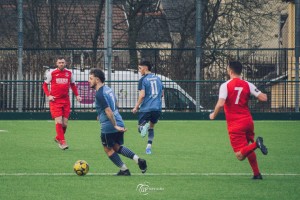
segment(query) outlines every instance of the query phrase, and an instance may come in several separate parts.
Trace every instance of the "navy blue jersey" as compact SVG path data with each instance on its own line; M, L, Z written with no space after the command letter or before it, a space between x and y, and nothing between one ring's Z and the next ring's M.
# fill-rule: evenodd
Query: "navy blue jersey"
M124 123L122 118L118 110L116 102L118 102L117 101L116 97L111 88L105 85L99 89L96 93L95 103L96 105L96 109L98 113L98 117L100 121L101 125L101 133L105 134L118 132L110 121L105 112L106 107L110 107L113 113L118 126L123 127L124 127Z
M140 106L140 112L162 111L162 97L163 85L161 79L157 76L151 73L152 74L147 74L142 77L139 81L138 90L144 90L145 92L145 96L143 101Z

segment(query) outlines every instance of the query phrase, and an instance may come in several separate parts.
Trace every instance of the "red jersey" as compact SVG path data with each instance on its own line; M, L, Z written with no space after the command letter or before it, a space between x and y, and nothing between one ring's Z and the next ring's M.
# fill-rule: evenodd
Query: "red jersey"
M51 70L46 74L45 81L43 87L44 91L47 96L52 95L50 96L54 96L56 104L57 103L62 102L69 102L69 89L71 86L74 93L76 97L77 95L78 97L78 92L76 87L75 85L75 81L73 75L71 71L67 69L60 70L57 68ZM49 84L51 85L50 92L48 90L47 84L48 85Z
M251 83L243 80L239 78L234 78L226 82L221 85L219 94L219 98L225 99L225 103L224 108L226 119L229 126L232 123L245 120L249 120L252 121L252 117L248 106L248 102L251 94L257 97L261 92Z

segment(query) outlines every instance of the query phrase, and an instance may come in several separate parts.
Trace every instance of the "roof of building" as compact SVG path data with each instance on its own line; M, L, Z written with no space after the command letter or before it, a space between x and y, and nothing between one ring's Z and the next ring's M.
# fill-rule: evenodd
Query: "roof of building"
M80 4L67 6L63 5L57 9L61 16L61 20L67 21L68 27L59 27L57 38L62 38L65 43L68 47L91 47L94 45L92 43L94 36L96 28L96 19L97 13L99 8L94 3L91 3L83 5ZM127 34L125 34L128 27L126 22L124 12L117 7L118 6L113 5L112 11L114 16L112 19L113 28L112 33L112 45L119 47L127 47ZM49 7L44 7L43 11L39 17L40 22L41 26L45 26L46 30L42 36L49 37L49 34L47 34L47 27L51 27L50 21L48 20L49 16ZM104 6L101 14L100 27L100 35L98 38L98 43L97 47L100 48L104 47L104 37L105 15L105 6ZM59 21L56 26L60 26Z
M76 1L72 0L64 0L63 2L59 2L58 6L54 8L46 1L41 2L39 6L35 7L36 17L32 12L32 8L24 3L23 10L25 22L24 25L24 34L29 34L30 39L34 40L36 36L34 31L37 30L40 32L39 37L39 41L47 41L43 44L39 44L40 47L47 48L53 48L60 47L64 48L81 47L93 47L92 42L94 37L97 12L99 8L98 7L94 0L84 3L79 0ZM112 46L121 48L127 46L127 31L128 27L124 13L117 4L113 6L112 10L113 14L112 22L113 26L112 35ZM5 5L2 1L0 5L7 12L0 12L0 16L3 20L0 20L0 26L8 26L7 24L1 23L2 21L8 17L15 21L13 24L17 24L17 11L16 5L9 0L6 0ZM101 14L100 27L100 35L98 38L98 48L102 48L104 44L105 8L104 6ZM24 47L29 48L33 47L31 42L26 41L26 37L24 37ZM51 20L51 12L59 13L57 20ZM1 30L0 37L0 41L4 39L4 37L8 34ZM15 36L13 44L17 45L17 39ZM17 35L17 29L13 32L10 34Z
M37 2L33 10L32 5L27 5L25 1L23 5L24 21L24 48L79 48L83 47L88 48L92 48L96 27L96 18L99 7L99 0L93 0L88 1L78 0L69 0L59 1L53 6L49 0ZM138 35L137 42L167 42L172 43L166 15L159 10L159 4L161 0L152 0L153 9L147 10L145 18L146 23L143 26ZM117 1L113 3L112 13L112 22L113 26L112 35L112 44L114 48L124 48L128 47L128 24L126 14L123 9L122 1ZM5 26L11 33L0 31L0 41L8 40L8 35L15 35L9 38L12 41L5 43L3 47L17 47L17 27L14 25L17 24L17 4L12 0L5 0L0 6L1 7L5 6L5 13L0 11L0 16L3 20L0 19L0 26ZM102 9L100 24L100 34L97 41L97 48L104 48L105 8L105 4ZM11 20L10 26L4 23L8 16ZM53 18L53 14L58 13L57 19ZM14 26L16 31L11 31Z

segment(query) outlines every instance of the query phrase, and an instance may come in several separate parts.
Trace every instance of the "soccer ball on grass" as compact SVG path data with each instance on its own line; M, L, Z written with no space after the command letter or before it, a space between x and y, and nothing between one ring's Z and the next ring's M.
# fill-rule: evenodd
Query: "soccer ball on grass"
M88 163L84 160L79 160L77 161L76 161L73 167L74 171L78 176L82 176L86 175L89 171L89 167Z

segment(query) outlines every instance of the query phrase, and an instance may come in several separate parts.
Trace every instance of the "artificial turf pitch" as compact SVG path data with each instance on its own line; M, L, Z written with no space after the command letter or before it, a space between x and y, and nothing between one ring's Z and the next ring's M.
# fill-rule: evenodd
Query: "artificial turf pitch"
M141 138L137 132L137 121L124 121L128 130L125 134L125 145L141 157L147 160L149 170L143 175L134 161L121 156L133 175L129 177L118 177L113 175L119 170L106 156L101 145L99 133L100 126L97 121L88 121L70 120L66 135L70 149L64 151L59 149L53 139L55 135L54 121L15 120L17 121L3 120L0 124L0 162L0 199L126 199L249 199L299 199L300 193L300 152L299 148L300 136L300 121L255 121L255 128L256 136L262 136L270 153L266 156L262 155L258 148L256 152L259 166L264 179L260 181L251 180L252 172L247 160L241 162L236 159L230 146L225 121L174 121L160 120L155 129L155 136L152 155L146 155L145 150L147 138ZM73 171L73 164L80 159L86 160L90 166L90 172L84 177L77 176Z

